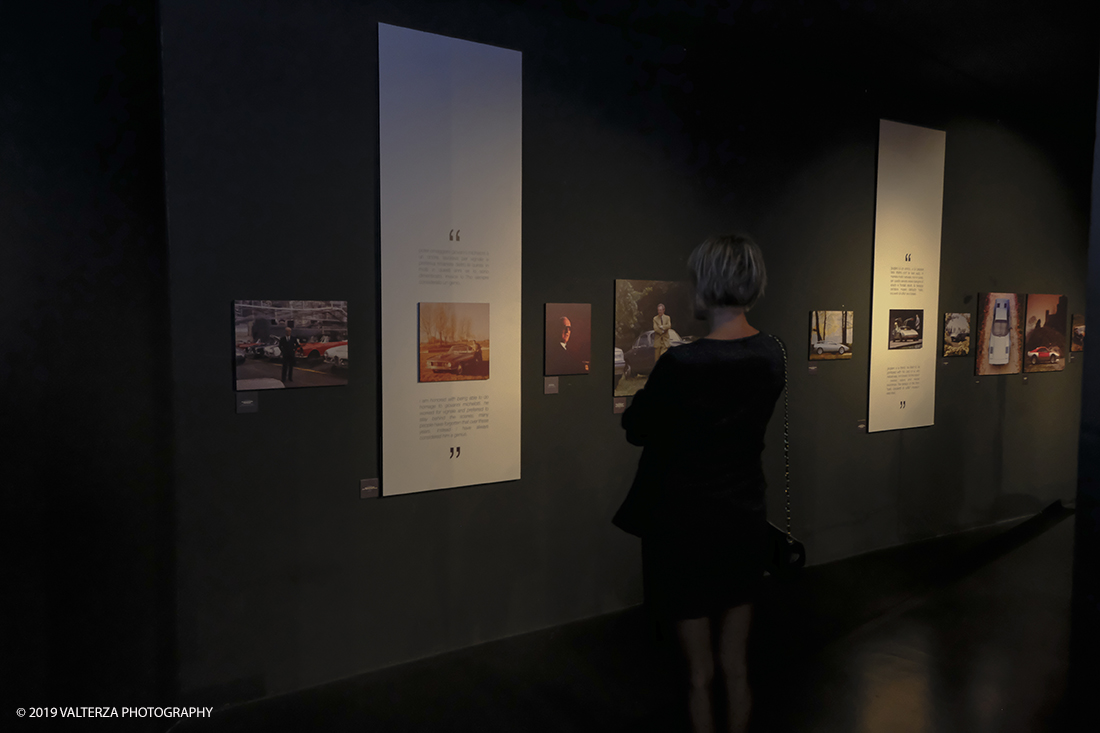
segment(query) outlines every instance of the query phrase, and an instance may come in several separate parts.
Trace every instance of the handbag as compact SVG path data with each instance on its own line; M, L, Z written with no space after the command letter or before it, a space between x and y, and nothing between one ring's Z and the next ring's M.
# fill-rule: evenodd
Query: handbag
M763 549L762 547L764 569L771 575L782 578L789 577L806 564L805 545L791 534L790 476L789 401L788 364L787 353L783 342L776 336L770 334L782 351L784 366L784 434L783 439L785 472L786 530L781 529L771 522L767 523Z

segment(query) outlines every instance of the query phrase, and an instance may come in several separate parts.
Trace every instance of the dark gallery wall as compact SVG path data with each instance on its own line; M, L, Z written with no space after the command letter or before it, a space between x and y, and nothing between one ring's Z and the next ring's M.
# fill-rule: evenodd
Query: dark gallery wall
M5 3L0 6L0 356L0 420L4 461L4 621L3 646L5 717L14 717L16 706L158 704L171 698L174 636L170 480L171 385L158 38L154 3L83 2L67 4Z
M1081 719L1096 719L1095 691L1100 683L1100 666L1095 662L1100 655L1100 361L1097 357L1096 341L1086 341L1081 416L1075 530L1073 581L1072 629L1070 643L1070 685L1067 696L1074 711L1081 714ZM1087 277L1089 293L1100 293L1100 166L1100 149L1094 149L1091 208L1092 218L1090 227ZM1093 297L1088 308L1086 323L1100 320L1100 298ZM1100 126L1100 113L1096 122Z
M634 18L616 3L163 1L161 7L166 192L171 281L171 354L180 690L202 703L284 692L353 673L630 606L641 601L639 543L609 526L639 454L624 443L611 402L611 304L615 278L679 279L690 247L716 230L747 229L766 247L771 283L753 321L790 344L795 529L817 563L1029 513L1074 494L1082 361L1076 358L1062 373L975 379L970 358L938 365L936 426L868 435L856 429L866 412L877 127L881 117L947 130L940 310L972 311L981 291L1065 292L1072 312L1084 312L1089 190L1096 82L1094 32L1081 77L990 83L979 59L953 66L922 40L936 19L887 3L790 10L791 4L735 4L722 14L650 4ZM378 474L377 269L377 22L385 22L513 48L524 53L523 480L369 501L358 498L359 481ZM230 355L231 302L248 298L347 299L354 363L348 387L260 393L258 414L235 414ZM594 367L591 375L562 378L561 395L542 395L542 303L592 302ZM811 308L856 311L856 357L808 372L804 349ZM777 489L781 455L772 449L766 463ZM782 493L772 490L772 516L781 515Z

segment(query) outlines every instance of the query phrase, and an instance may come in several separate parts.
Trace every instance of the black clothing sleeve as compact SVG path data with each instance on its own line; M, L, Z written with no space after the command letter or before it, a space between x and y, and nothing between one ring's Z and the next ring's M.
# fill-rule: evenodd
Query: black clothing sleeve
M654 441L669 418L674 401L675 375L675 363L670 351L665 353L657 362L644 387L635 394L630 405L621 417L621 424L626 433L626 440L633 445L644 446Z
M761 459L766 428L784 384L784 367L781 346L770 335L759 333L749 337L729 341L706 339L672 348L660 358L646 383L621 418L628 442L643 447L643 454L626 504L632 505L630 525L667 534L721 533L746 522L763 521L765 481ZM622 516L616 515L615 525L639 535L619 522Z

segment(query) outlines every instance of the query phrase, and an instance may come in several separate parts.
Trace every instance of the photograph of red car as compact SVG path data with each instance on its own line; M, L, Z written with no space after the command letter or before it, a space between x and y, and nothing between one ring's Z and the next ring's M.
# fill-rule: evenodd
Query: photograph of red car
M327 352L336 347L346 347L348 342L347 301L265 300L234 300L235 374L235 390L247 391L307 387L342 386L348 383L347 369L335 369L325 358Z
M490 375L489 352L489 303L420 303L418 316L419 328L419 382L432 382L478 380L488 380Z
M1062 371L1065 367L1069 318L1066 296L1057 294L1028 294L1027 299L1024 345L1024 358L1023 369L1024 373Z

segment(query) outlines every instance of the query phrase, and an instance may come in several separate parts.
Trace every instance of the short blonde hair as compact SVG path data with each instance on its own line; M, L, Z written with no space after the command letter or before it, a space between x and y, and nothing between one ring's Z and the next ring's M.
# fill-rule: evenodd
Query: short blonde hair
M689 257L688 264L691 271L695 293L696 307L703 309L728 306L744 307L747 311L764 295L767 279L763 256L760 247L748 236L736 234L711 237L696 247Z

